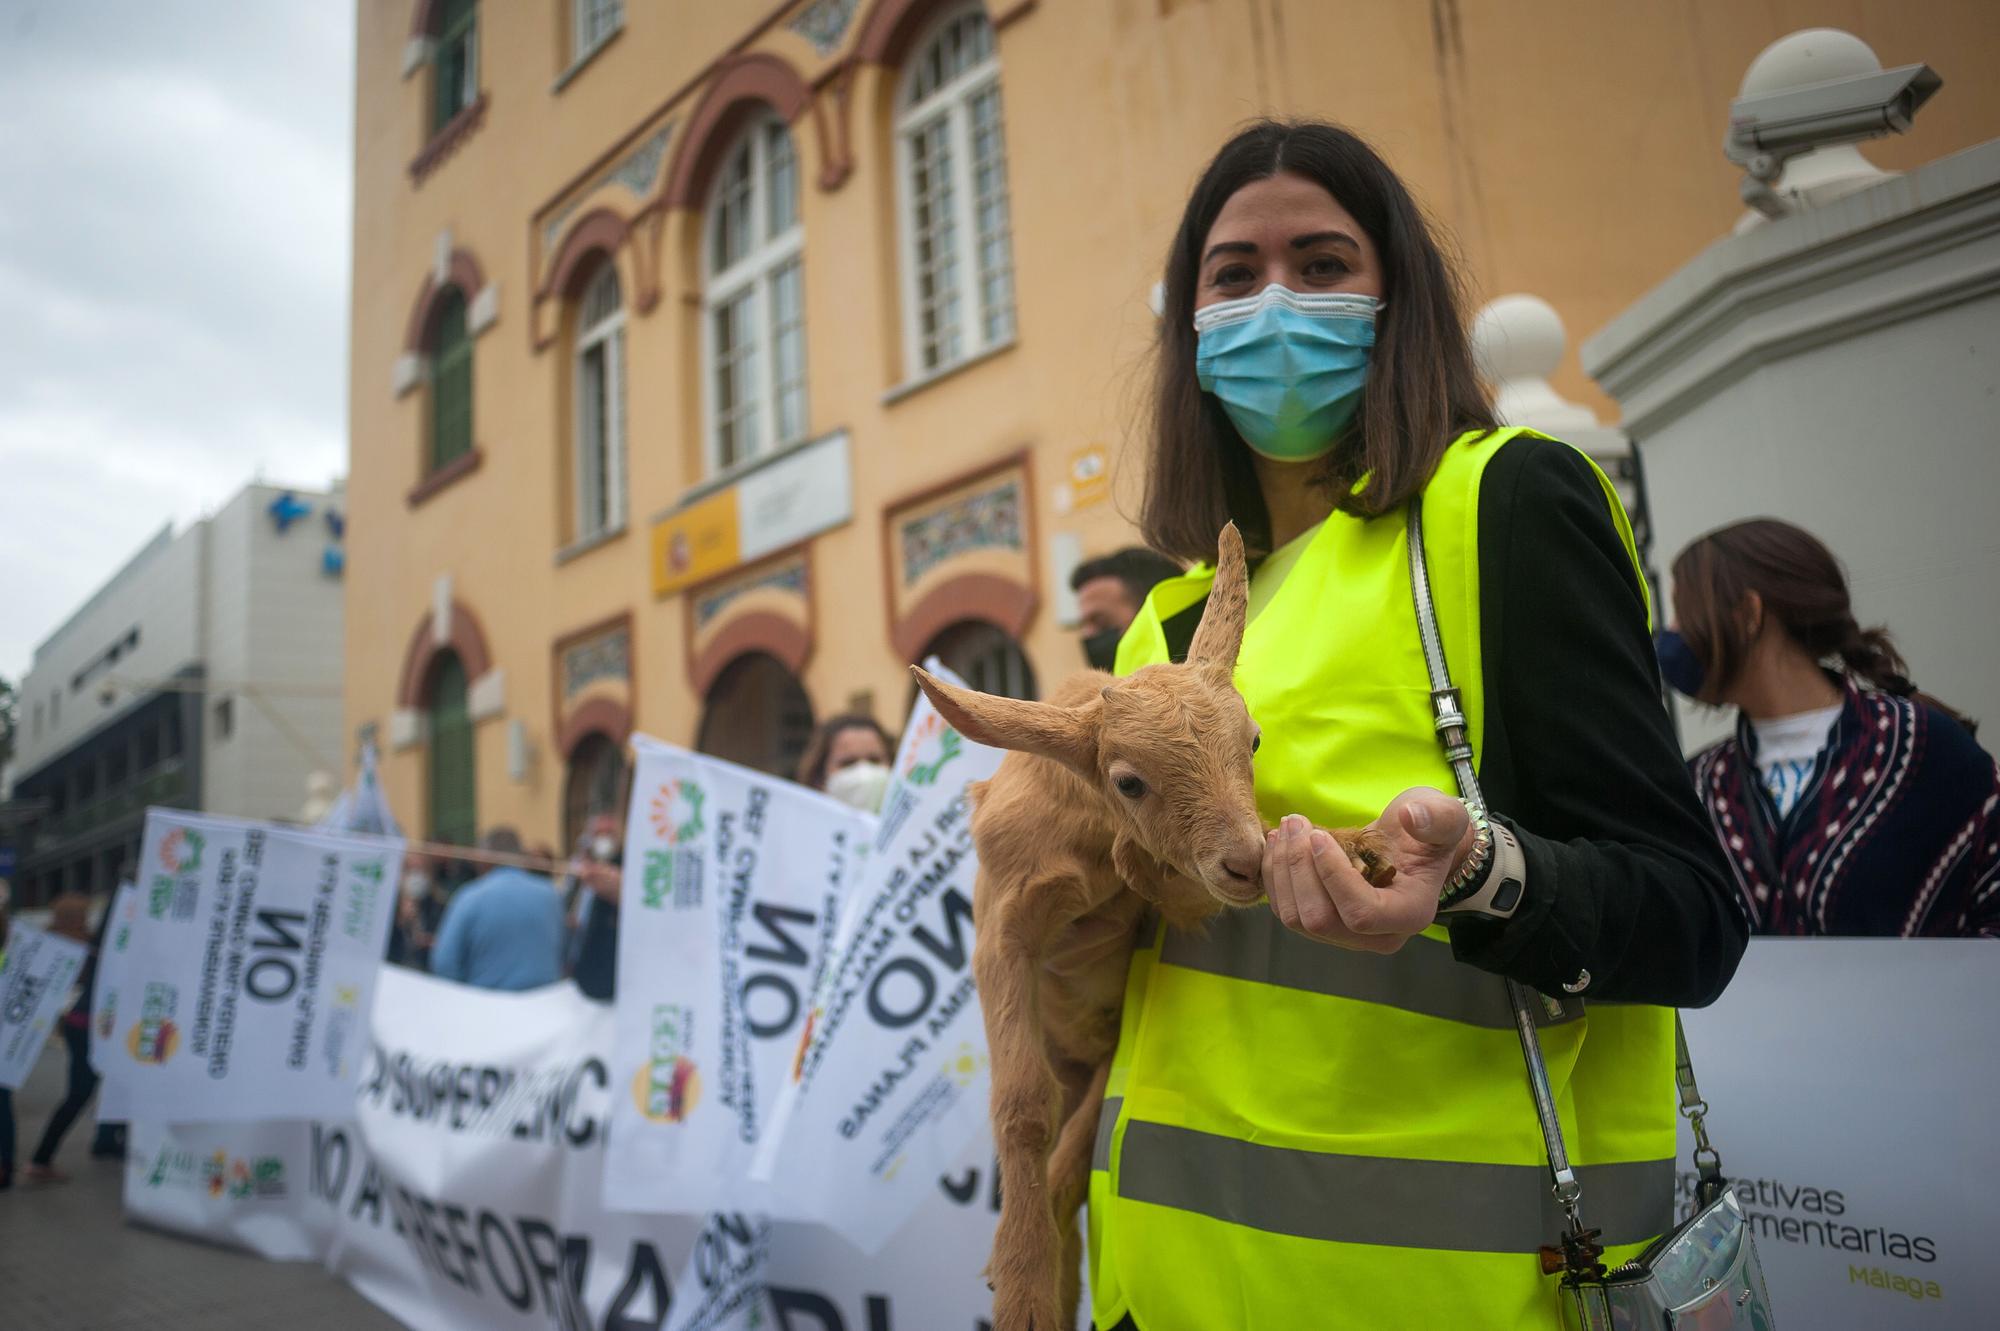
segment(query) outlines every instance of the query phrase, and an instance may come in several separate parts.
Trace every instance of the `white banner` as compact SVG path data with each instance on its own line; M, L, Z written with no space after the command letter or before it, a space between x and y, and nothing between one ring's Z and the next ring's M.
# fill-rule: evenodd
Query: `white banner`
M816 999L807 1041L755 1165L756 1176L772 1185L766 1205L780 1218L832 1225L865 1251L874 1251L919 1207L932 1181L978 1136L986 1124L989 1076L985 1032L971 972L974 858L966 785L991 776L1005 754L963 739L921 696L904 734L861 889L843 918L838 949Z
M624 861L626 877L620 901L618 1013L611 1140L603 1189L607 1207L693 1215L758 1208L749 1177L752 1154L781 1086L788 1080L812 993L828 955L841 901L851 892L858 854L874 831L875 819L801 786L639 736Z
M307 1207L304 1196L311 1165L312 1126L302 1121L179 1124L131 1123L128 1130L124 1200L127 1214L143 1223L192 1234L276 1260L321 1260L327 1250L329 1218L323 1209Z
M353 1096L370 997L385 946L401 866L401 842L154 809L148 812L137 881L139 904L119 978L119 1002L102 1054L111 1118L139 1116L158 1122L344 1117Z
M69 997L89 951L87 945L23 924L14 924L0 956L0 1088L17 1089L31 1073Z
M1708 1130L1752 1223L1779 1327L1985 1331L2000 1322L2000 1267L1990 1251L2000 1228L2000 1141L1987 1117L2000 1096L1991 1024L2000 1007L2000 947L1987 940L1759 939L1750 948L1723 999L1712 1008L1683 1014L1697 1079L1710 1107ZM1684 1196L1693 1184L1685 1124L1680 1147Z
M89 1050L91 1065L101 1076L105 1069L105 1050L114 1027L124 966L138 909L138 896L135 884L127 882L118 885L108 906L109 922L101 932L101 946L94 975ZM122 1115L108 1111L124 1107L114 1103L107 1089L99 1101L98 1118L106 1122L120 1122Z

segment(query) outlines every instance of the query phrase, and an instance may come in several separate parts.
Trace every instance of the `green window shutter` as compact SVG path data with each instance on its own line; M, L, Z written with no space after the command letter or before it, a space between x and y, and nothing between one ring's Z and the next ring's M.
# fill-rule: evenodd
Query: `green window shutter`
M477 82L476 59L476 5L474 0L445 0L437 19L434 34L436 45L433 57L433 89L431 131L434 135L475 99Z
M434 669L429 700L429 736L428 809L431 840L468 847L475 842L477 827L473 724L469 713L468 684L462 663L454 653L444 652Z
M433 320L431 346L431 442L429 470L434 471L469 452L472 447L472 352L467 330L466 309L463 293L453 286L444 292Z

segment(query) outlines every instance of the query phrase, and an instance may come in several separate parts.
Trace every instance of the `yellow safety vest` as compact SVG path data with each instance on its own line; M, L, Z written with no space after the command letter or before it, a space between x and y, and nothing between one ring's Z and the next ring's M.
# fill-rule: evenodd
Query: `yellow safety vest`
M1541 1274L1536 1252L1562 1229L1502 978L1457 961L1438 926L1389 957L1347 951L1289 933L1263 908L1227 913L1204 935L1157 932L1134 957L1091 1181L1089 1225L1093 1320L1107 1329L1129 1313L1144 1331L1289 1331L1308 1328L1553 1328L1555 1279ZM1260 810L1269 823L1295 811L1328 828L1363 825L1409 786L1454 787L1437 743L1407 570L1406 522L1400 513L1370 520L1334 513L1245 635L1235 679L1263 733L1255 771ZM1672 1225L1675 1136L1671 1010L1583 1003L1547 1000L1540 1031L1588 1223L1603 1230L1613 1266ZM1458 438L1425 491L1426 543L1445 648L1481 753L1484 695L1480 643L1478 493L1482 470L1517 429ZM1163 621L1205 600L1214 572L1206 567L1158 586L1119 648L1118 672L1169 659ZM1618 527L1637 566L1624 509L1600 473Z

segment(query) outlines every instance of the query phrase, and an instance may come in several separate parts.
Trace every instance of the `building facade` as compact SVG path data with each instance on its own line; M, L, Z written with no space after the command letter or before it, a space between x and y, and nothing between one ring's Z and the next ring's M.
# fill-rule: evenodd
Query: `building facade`
M818 718L858 708L895 726L912 696L903 665L933 651L990 690L1030 694L1083 662L1067 620L1066 573L1080 558L1132 542L1155 282L1187 189L1233 126L1258 113L1324 115L1369 134L1454 235L1476 294L1533 290L1577 328L1593 328L1734 219L1736 174L1717 151L1735 78L1766 41L1810 21L1855 27L1892 61L1953 50L1975 71L2000 45L1975 5L1928 5L1873 33L1859 1L1750 11L1715 0L1650 10L1546 0L1511 6L1324 5L1316 0L750 0L670 7L638 0L361 0L358 22L350 501L360 530L348 577L346 724L381 741L385 785L405 826L451 842L504 822L533 840L568 840L586 810L617 801L623 743L635 730L783 771ZM1973 89L1927 113L1922 147L1884 146L1888 164L1978 140L1997 98ZM1571 398L1610 405L1571 367L1556 382Z
M178 532L164 528L37 648L21 686L8 827L16 850L15 902L40 906L62 890L102 893L114 886L120 865L137 855L146 807L158 805L265 819L295 818L306 801L311 772L339 772L342 761L341 693L345 503L342 493L249 485L215 514Z

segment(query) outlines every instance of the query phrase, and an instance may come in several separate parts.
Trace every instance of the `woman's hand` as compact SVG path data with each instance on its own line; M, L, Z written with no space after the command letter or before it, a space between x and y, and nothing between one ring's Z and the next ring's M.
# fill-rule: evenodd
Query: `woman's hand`
M1441 888L1471 851L1475 839L1468 813L1460 802L1433 788L1415 788L1399 794L1368 828L1385 844L1397 874L1387 887L1373 887L1352 864L1336 838L1299 815L1289 815L1267 837L1262 878L1272 907L1286 927L1314 939L1357 950L1390 954L1435 921Z

